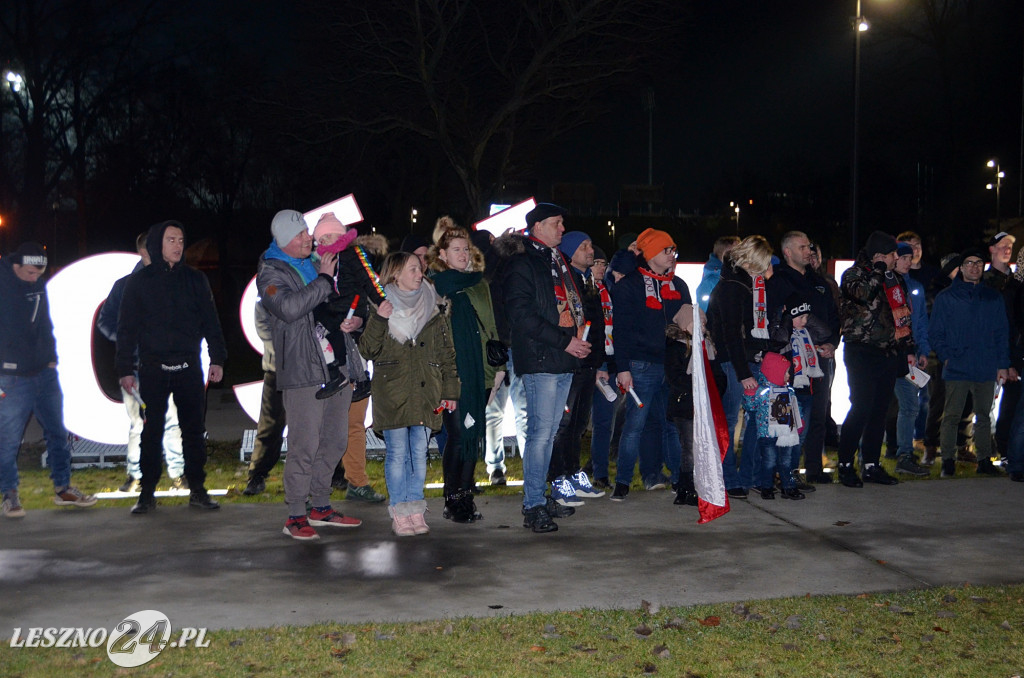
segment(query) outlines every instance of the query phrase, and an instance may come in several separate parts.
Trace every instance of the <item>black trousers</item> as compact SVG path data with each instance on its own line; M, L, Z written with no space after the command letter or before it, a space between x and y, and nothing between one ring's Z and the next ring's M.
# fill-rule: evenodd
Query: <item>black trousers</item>
M853 463L858 447L861 451L864 464L878 463L881 455L881 446L884 434L886 412L893 392L897 370L898 358L872 346L850 343L845 346L844 359L847 370L850 395L850 409L841 429L839 452L839 463L844 464Z
M1018 402L1021 397L1021 384L1018 380L1013 382L1008 381L1003 385L998 417L994 429L994 435L997 453L1002 457L1009 457L1009 446L1010 432Z
M172 365L162 365L158 363L147 363L140 366L139 385L141 398L147 405L140 445L141 490L144 494L154 492L162 473L162 441L168 400L172 395L177 409L182 438L184 465L184 475L192 492L204 490L206 453L205 432L205 386L198 356L194 359Z
M819 476L823 471L822 462L822 455L824 451L827 427L830 411L830 392L834 368L834 359L820 359L819 364L823 372L823 376L811 380L812 402L810 417L807 423L808 431L803 444L804 460L804 466L807 477Z
M261 407L254 446L249 467L249 477L265 479L279 460L283 443L283 432L286 426L286 416L283 401L283 392L276 390L276 371L266 371L264 375Z
M574 475L581 470L581 439L590 421L596 384L596 367L581 367L574 373L566 403L570 411L563 413L554 438L548 473L549 482L557 477Z
M443 411L442 416L443 425L447 436L442 453L442 467L445 497L461 490L473 489L475 483L475 470L480 451L463 460L461 452L461 429L459 423L465 419L465 412L458 406L453 412ZM481 435L477 447L481 449L485 436ZM482 419L478 424L481 430L485 423ZM485 400L489 393L489 389L485 394Z
M681 448L679 476L679 486L687 490L694 490L693 472L694 468L693 445L693 420L674 416L673 421L677 429Z

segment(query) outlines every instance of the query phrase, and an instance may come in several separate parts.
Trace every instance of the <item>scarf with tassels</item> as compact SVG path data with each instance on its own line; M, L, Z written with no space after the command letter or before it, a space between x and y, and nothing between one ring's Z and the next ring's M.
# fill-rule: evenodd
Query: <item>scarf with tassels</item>
M605 355L610 356L614 355L613 331L613 307L609 291L601 281L595 280L595 283L599 291L601 304L605 327L605 339L604 341Z
M825 376L819 365L817 352L809 333L806 329L793 329L791 336L793 384L796 389L810 387L810 379Z
M547 252L551 259L551 270L553 281L554 293L559 314L559 327L574 327L578 337L585 322L583 307L580 293L572 276L568 269L565 258L557 248L549 247L541 241L531 236L526 242L543 252Z
M763 275L757 275L752 278L753 325L750 332L753 338L768 339L770 335L769 336L766 300L765 279Z
M663 301L681 299L681 293L675 288L673 271L660 275L646 268L640 266L638 269L641 274L645 288L645 304L648 308L659 310L663 308Z

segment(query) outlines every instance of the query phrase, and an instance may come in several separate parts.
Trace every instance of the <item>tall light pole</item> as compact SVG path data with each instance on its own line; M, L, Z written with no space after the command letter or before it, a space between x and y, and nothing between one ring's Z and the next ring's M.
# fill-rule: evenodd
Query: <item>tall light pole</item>
M654 90L652 87L648 87L643 98L643 108L648 114L649 131L648 166L648 187L653 186L653 111L655 107ZM649 213L653 211L653 204L649 202Z
M999 159L992 159L987 162L987 167L994 169L995 173L995 183L987 183L986 189L991 190L995 190L996 194L996 223L998 227L1001 215L1001 207L1000 203L1001 197L1001 183L1006 174L1000 169Z
M856 1L856 13L853 24L855 39L853 125L851 176L850 206L851 242L852 246L851 255L855 257L858 250L858 172L859 150L859 117L860 95L860 56L861 34L869 29L869 25L861 12L861 0Z
M736 227L736 235L739 236L740 207L735 201L731 201L730 206L733 210L735 215Z

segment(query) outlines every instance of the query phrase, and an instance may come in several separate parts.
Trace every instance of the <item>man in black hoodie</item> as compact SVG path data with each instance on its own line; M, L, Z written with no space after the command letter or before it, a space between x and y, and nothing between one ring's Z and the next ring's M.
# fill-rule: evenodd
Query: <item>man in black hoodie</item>
M71 451L63 421L63 396L58 379L56 345L43 275L47 265L47 255L42 245L31 242L22 245L13 253L0 260L0 403L0 491L2 495L2 514L8 518L23 518L25 513L18 496L17 456L25 427L33 413L43 428L47 446L56 504L86 507L96 503L96 498L70 486Z
M206 493L204 467L206 458L204 409L205 389L200 361L201 341L206 338L210 359L209 381L217 383L222 379L226 348L209 283L203 273L182 263L185 245L183 226L178 221L166 221L150 227L146 244L152 263L131 276L126 284L118 318L116 366L122 388L137 395L147 409L141 444L140 466L142 471L141 494L131 513L144 514L156 509L154 493L162 471L161 449L167 400L172 394L178 409L185 465L184 474L190 488L189 506L205 509L220 508ZM138 383L134 372L136 351L138 355Z

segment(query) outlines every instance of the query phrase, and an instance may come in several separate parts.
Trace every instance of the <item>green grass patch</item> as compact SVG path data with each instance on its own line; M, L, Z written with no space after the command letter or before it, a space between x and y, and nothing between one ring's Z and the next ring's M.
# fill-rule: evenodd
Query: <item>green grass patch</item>
M135 669L119 669L107 659L105 648L11 648L9 638L0 645L0 665L8 678L66 675L85 676L382 676L633 676L645 674L698 677L727 676L863 676L885 678L933 676L1017 676L1024 673L1024 586L938 588L877 595L804 597L697 606L627 610L589 610L476 619L466 618L407 623L327 624L210 632L208 648L167 648L148 664Z

